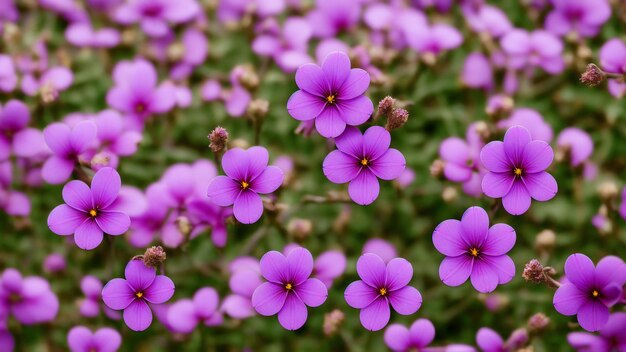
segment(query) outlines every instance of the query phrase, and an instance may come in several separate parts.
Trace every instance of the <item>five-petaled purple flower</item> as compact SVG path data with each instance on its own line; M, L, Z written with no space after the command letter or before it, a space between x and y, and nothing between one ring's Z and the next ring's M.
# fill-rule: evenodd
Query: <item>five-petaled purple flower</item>
M489 227L489 217L484 209L475 206L466 210L460 221L453 219L446 220L439 224L433 233L433 242L436 249L446 256L440 265L439 270L440 279L448 286L458 286L462 284L469 278L475 289L480 292L492 292L500 284L508 283L515 276L515 266L513 261L506 253L512 249L516 240L516 233L510 225L500 223Z
M621 352L626 351L626 334L623 332L626 331L626 313L622 312L617 312L610 315L607 322L597 335L583 332L575 332L567 334L567 339L572 348L579 352L612 352L616 351Z
M223 320L223 314L218 310L219 298L217 291L213 288L209 287L205 287L198 290L194 295L192 299L183 299L176 302L169 307L167 314L167 320L170 326L174 331L186 334L191 333L200 322L207 326L216 326L221 324Z
M427 319L417 319L408 329L404 326L399 324L392 324L385 330L384 339L386 344L393 352L408 352L413 350L422 351L427 351L426 347L433 341L435 334L435 328L431 321Z
M361 279L350 284L346 289L344 294L347 304L354 308L360 309L360 322L367 330L376 331L385 327L390 320L390 304L397 313L404 315L414 314L420 307L422 302L422 296L416 288L408 285L413 275L413 266L404 258L394 258L387 264L377 255L370 253L366 253L359 258L356 268Z
M532 140L529 131L521 126L513 126L507 130L503 141L492 141L481 150L480 157L483 164L489 172L483 177L482 186L483 192L488 196L494 198L502 198L502 203L506 211L513 215L521 215L527 211L531 203L531 198L540 201L546 201L552 199L558 191L558 186L554 177L545 171L551 165L554 155L552 148L545 141L537 140Z
M121 336L118 331L111 328L100 328L94 333L84 326L74 326L69 332L67 338L68 345L71 352L115 352L121 347Z
M348 191L351 199L358 204L363 205L371 204L378 196L380 188L377 178L385 180L392 180L400 176L405 168L406 162L402 152L389 147L391 142L390 132L379 126L374 126L367 129L363 135L356 127L348 127L343 134L335 139L337 150L333 151L327 155L323 163L323 172L330 181L336 183L349 183Z
M47 126L44 130L44 138L46 143L53 153L45 162L42 169L42 176L45 181L52 184L60 184L67 180L71 175L75 165L79 161L79 157L89 149L96 140L97 128L95 124L91 121L82 121L71 128L67 125L63 123L54 123Z
M291 95L287 104L287 109L291 116L300 121L307 121L315 119L315 125L318 133L327 138L333 138L342 134L347 125L356 126L360 125L369 119L373 111L373 105L370 99L363 95L369 86L370 80L369 74L365 70L357 68L351 69L350 59L344 52L333 52L326 57L321 67L315 64L305 64L298 69L295 77L296 83L300 89Z
M303 326L307 319L307 306L314 307L319 306L325 302L328 294L327 288L319 279L309 278L313 269L313 257L307 249L299 247L294 249L286 256L277 251L267 252L261 259L260 263L261 273L267 281L256 288L252 296L252 305L259 314L266 316L277 314L279 322L285 329L296 330Z
M562 284L557 290L553 298L554 307L560 313L567 316L576 315L581 327L589 331L597 331L603 328L609 317L609 308L619 301L622 296L623 286L626 282L626 265L620 258L613 256L608 256L599 261L595 267L590 258L579 253L568 256L564 269L566 278L569 282Z
M93 178L90 189L84 182L76 180L71 181L64 186L62 195L66 204L62 204L53 209L48 218L48 225L51 231L59 235L65 236L74 234L74 240L78 247L87 250L95 249L103 240L103 232L112 235L120 235L126 232L130 225L130 219L128 215L116 210L115 204L121 185L121 180L117 171L109 167L105 167L98 171Z
M173 296L175 288L174 284L171 279L163 275L156 275L156 270L151 267L147 267L142 260L133 259L126 265L125 272L125 279L117 278L113 279L106 284L102 292L102 298L105 304L110 308L116 310L123 310L123 318L125 323L131 330L138 331L142 331L148 328L152 321L152 313L148 304L161 304L166 302Z
M261 216L263 212L263 204L259 194L271 193L278 189L283 182L284 175L281 169L275 166L268 166L269 152L263 147L255 146L245 150L239 148L229 149L222 158L222 167L226 176L216 176L208 186L208 196L213 203L220 206L233 206L233 213L236 219L242 223L249 224L256 222Z

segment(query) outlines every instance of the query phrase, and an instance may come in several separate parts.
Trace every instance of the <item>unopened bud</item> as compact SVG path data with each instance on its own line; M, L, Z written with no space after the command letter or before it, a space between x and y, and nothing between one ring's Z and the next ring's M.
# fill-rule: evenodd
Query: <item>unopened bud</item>
M4 28L3 32L0 28L0 33L4 34L3 35L3 38L6 43L13 43L11 44L17 43L21 35L20 29L19 28L16 24L9 22L5 22L4 24ZM1 23L0 26L2 25Z
M246 149L250 146L248 142L244 139L239 138L234 140L229 144L234 148L239 148Z
M585 72L581 75L580 80L582 83L590 87L596 86L603 82L606 78L605 73L595 64L592 63L587 65Z
M610 181L606 181L599 185L597 190L599 194L603 201L607 202L613 199L618 196L619 192L619 190L617 186L614 182Z
M175 219L175 223L180 233L186 238L188 237L192 230L192 225L189 219L185 216L181 215Z
M224 150L228 141L229 135L226 129L222 128L223 127L218 126L209 134L207 138L208 138L210 142L209 147L215 154Z
M345 316L343 312L337 309L335 309L329 313L324 314L324 319L323 328L325 336L331 336L335 334L344 320Z
M442 177L445 166L445 162L441 160L437 159L431 164L430 168L430 172L432 176L437 177Z
M437 57L435 54L431 53L423 53L425 54L421 55L421 58L424 63L429 66L433 66L437 61Z
M525 266L523 271L522 276L526 281L536 283L541 283L545 282L544 269L543 265L536 259L532 259L532 260L528 262Z
M451 186L447 186L449 187L445 187L442 193L442 198L446 203L450 203L454 202L457 198L458 196L458 192L456 188Z
M506 343L507 348L512 351L516 351L523 347L527 344L529 340L528 333L525 328L518 328L512 332L508 339Z
M556 240L556 235L554 231L546 229L542 231L536 236L535 241L535 249L540 252L551 251L554 247Z
M49 104L57 100L59 93L58 91L50 81L47 81L42 85L40 89L40 93L41 99L44 104Z
M389 96L387 96L379 102L378 107L378 115L381 116L386 116L390 114L393 109L394 103L395 103L395 99Z
M254 99L249 103L247 110L247 114L253 119L257 119L262 118L266 116L269 110L269 101L262 99Z
M501 117L506 116L510 114L514 107L514 101L511 97L504 95L494 95L488 99L486 108L486 112L488 115L497 119Z
M287 226L287 230L289 234L293 236L297 239L302 240L308 237L311 233L313 228L313 224L311 220L305 219L295 218L290 221Z
M245 87L250 90L253 90L257 88L260 82L259 76L256 73L251 67L247 66L246 66L243 72L239 77L239 82Z
M545 330L548 326L550 322L550 320L545 314L541 313L537 313L532 316L529 319L527 323L528 329L531 334L536 334L541 332Z
M408 111L402 108L394 108L391 112L388 117L387 123L385 127L388 131L390 131L401 127L408 121L409 115Z
M161 265L166 259L166 253L161 246L153 246L148 248L147 248L143 256L143 261L146 266L157 268L161 266Z
M168 60L172 62L178 61L182 59L185 53L185 48L183 44L179 42L174 42L174 43L168 46L166 53Z
M481 138L483 140L489 140L491 135L491 132L486 122L482 121L479 121L474 124L475 131Z

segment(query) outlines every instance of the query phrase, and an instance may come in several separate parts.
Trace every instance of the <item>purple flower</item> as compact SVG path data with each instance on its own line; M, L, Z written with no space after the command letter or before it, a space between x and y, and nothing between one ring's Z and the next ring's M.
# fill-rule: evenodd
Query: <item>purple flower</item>
M118 195L121 185L120 175L114 169L106 167L97 172L93 178L91 188L81 181L75 180L65 185L62 193L65 204L60 205L52 210L48 218L48 225L51 231L59 235L65 236L74 234L74 240L79 248L89 250L96 248L103 241L103 232L112 235L120 235L126 232L130 225L130 219L128 215L117 210L113 205Z
M115 330L111 328L100 328L94 333L84 326L75 326L68 332L67 341L71 352L116 352L121 346L121 335Z
M492 141L482 149L480 155L482 163L489 172L483 177L482 186L483 192L488 196L494 198L501 198L505 210L512 215L521 215L529 209L531 202L531 197L537 201L547 201L553 198L559 189L554 177L545 171L552 162L554 154L549 144L540 140L531 140L531 136L528 130L521 126L513 126L505 133L504 142L498 141Z
M443 24L437 24L430 26L415 26L415 30L409 38L409 45L422 56L426 55L435 58L445 51L453 49L459 46L463 42L463 38L461 34L456 28Z
M611 73L626 74L626 45L621 39L614 38L606 42L600 49L599 56L601 65L604 70ZM620 81L616 79L608 79L608 87L609 91L614 97L619 98L623 97L626 93L626 83Z
M132 260L126 265L125 272L125 279L117 278L113 279L106 284L102 291L102 298L105 304L110 308L114 310L123 310L123 318L125 323L131 330L138 331L142 331L148 328L152 321L152 314L148 303L155 304L161 304L166 302L173 296L175 288L174 284L171 279L163 275L156 275L156 269L145 266L142 260Z
M29 128L28 124L30 120L30 113L26 104L17 100L9 100L2 108L0 105L0 161L6 160L12 155L26 158L35 156L45 151L45 146L42 132L34 128Z
M73 45L78 47L99 48L111 48L117 46L121 40L121 35L116 29L110 28L102 28L98 30L93 29L88 22L72 23L65 31L65 36L68 42Z
M269 155L266 149L262 147L256 146L245 150L238 148L227 150L222 159L222 167L226 175L213 178L208 187L208 196L211 202L219 206L233 206L233 212L236 219L242 223L249 224L256 222L261 216L263 212L263 204L259 194L267 194L276 191L283 182L284 176L282 170L275 166L268 166Z
M53 321L57 314L59 309L59 301L56 295L52 291L48 282L43 278L34 276L24 277L15 269L11 268L7 268L0 278L0 316L6 314L8 319L9 314L13 315L21 324L28 325L38 324Z
M328 294L327 288L319 279L309 278L313 269L313 257L307 249L300 247L294 249L286 256L276 251L267 252L261 259L260 264L261 274L268 281L256 288L252 296L252 305L258 313L264 316L271 316L277 313L279 322L285 329L296 330L303 326L308 318L307 306L314 307L319 306L325 302Z
M622 296L622 288L626 281L626 265L620 258L613 256L604 257L595 267L590 258L579 253L568 256L564 269L568 282L561 285L554 294L553 303L556 310L560 313L567 316L576 315L581 327L589 331L597 331L603 328L609 319L609 308L619 301Z
M541 114L536 110L529 108L516 108L508 118L498 122L497 127L500 129L508 129L514 126L519 125L526 128L529 132L533 140L541 140L550 143L553 138L553 131L550 125L546 122Z
M435 334L435 329L433 323L426 319L417 319L408 329L404 326L399 324L392 324L385 330L384 339L386 344L393 352L408 352L413 350L422 351L426 351L429 344L433 341Z
M549 31L557 35L564 36L573 33L583 37L593 37L598 33L602 25L610 18L611 12L611 8L609 2L605 0L551 0L554 7L545 20L545 28Z
M360 17L362 0L344 0L340 1L328 0L316 0L314 9L309 14L308 18L311 23L315 36L322 38L333 37L339 32L350 29L358 23Z
M194 18L200 11L200 7L195 0L178 0L174 2L167 0L130 0L125 2L117 8L114 14L114 18L120 23L125 24L140 23L142 29L148 36L155 37L160 37L165 35L170 31L168 23L177 24L186 22Z
M557 74L563 71L565 67L565 63L562 56L563 46L562 41L551 33L543 30L537 30L530 33L525 30L520 29L516 29L509 32L501 38L500 44L502 48L509 57L509 61L508 66L515 69L521 69L527 67L540 67L545 71L552 74Z
M488 91L492 89L494 85L493 69L489 60L486 56L478 52L474 52L467 56L463 68L461 79L464 84L471 88L477 89L481 89Z
M483 4L476 9L470 5L462 7L463 13L469 25L475 33L487 33L494 38L498 38L510 31L513 27L507 15L504 11L497 7L485 4Z
M322 253L315 259L313 271L313 276L321 281L329 288L332 286L333 281L344 273L346 266L346 256L339 250L330 250Z
M244 257L234 259L230 266L231 276L229 282L229 287L233 293L224 298L221 309L228 315L236 319L243 319L248 318L256 314L254 307L252 305L252 297L255 290L263 283L258 260L254 258Z
M298 69L295 77L296 83L300 89L291 95L287 104L287 109L291 116L300 121L306 121L315 119L315 125L319 134L327 138L334 138L342 134L347 125L357 126L368 120L373 111L373 105L370 99L363 95L369 86L370 78L367 72L360 68L351 69L349 56L342 52L333 52L326 57L321 67L315 64L305 64Z
M479 162L480 149L484 146L484 142L476 130L476 124L473 124L468 127L465 140L457 137L449 137L442 142L439 148L439 154L441 158L445 163L443 171L446 178L451 181L463 183L463 189L466 194L477 197L481 195L482 191L480 186L485 170Z
M111 110L104 110L97 114L95 121L97 128L97 137L100 143L102 150L113 153L118 156L128 156L132 155L137 151L138 145L142 139L142 134L135 131L125 129L123 119L118 112Z
M567 339L572 348L579 352L609 352L616 351L621 352L626 351L626 334L623 333L626 331L626 313L618 312L610 315L606 324L600 330L598 335L581 332L575 332L567 334Z
M391 243L383 239L379 238L374 238L367 241L364 245L362 250L362 254L371 253L375 254L381 258L386 263L398 256L395 246Z
M99 279L91 275L86 275L81 280L80 284L81 290L85 296L85 297L80 303L79 311L82 316L90 318L98 317L100 310L100 304L102 296L102 291L103 285ZM103 305L103 310L106 316L111 319L117 320L121 319L121 315L117 312Z
M404 156L400 151L389 147L391 142L390 133L380 126L369 127L363 135L356 127L348 127L343 134L335 139L337 149L328 154L323 163L323 171L326 177L333 183L349 183L348 191L351 199L356 203L362 205L371 204L378 196L380 188L377 177L384 180L392 180L398 177L404 171L406 163Z
M350 284L346 289L344 295L347 303L352 307L360 310L360 322L367 330L376 331L385 327L390 320L390 304L397 313L404 315L409 315L414 313L420 308L422 301L421 293L413 287L408 285L413 275L413 268L407 260L402 258L394 258L386 264L380 256L370 253L366 253L359 258L356 268L361 279Z
M314 61L307 53L307 48L308 42L312 34L312 29L308 21L304 19L295 17L291 17L286 19L282 29L278 29L278 33L265 33L257 36L252 44L252 49L256 54L266 57L272 57L278 66L285 72L293 72L299 67L304 64Z
M64 256L58 253L52 253L45 258L44 263L44 270L49 273L59 273L65 271L67 264Z
M513 228L506 224L499 223L489 227L489 218L484 209L474 206L466 210L460 221L453 219L446 220L439 224L433 233L433 242L436 249L441 253L446 256L439 267L439 275L444 284L451 286L458 286L463 284L469 277L473 286L477 291L485 293L494 291L498 284L505 284L512 280L515 274L515 264L507 254L513 247L516 240L516 234Z
M222 313L218 310L219 298L217 291L213 288L209 287L199 289L194 295L192 299L183 299L171 304L168 310L167 319L171 328L177 332L187 334L191 333L200 322L207 326L216 326L221 324L223 320Z
M54 123L47 126L44 130L44 138L46 143L51 150L53 155L48 158L42 168L42 175L45 181L52 184L59 184L65 182L70 176L81 155L87 151L92 145L96 137L97 131L96 125L90 121L83 121L71 128L67 125L62 123Z
M16 74L14 65L13 60L10 56L6 55L0 55L0 91L7 93L12 92L15 88L17 86L18 78Z
M593 142L589 134L583 130L575 127L569 127L562 130L557 139L557 146L567 151L568 158L572 166L577 167L587 161L593 152L594 147Z
M476 335L476 342L479 348L484 352L506 352L509 350L505 346L505 342L499 334L493 330L489 328L484 327L479 329Z

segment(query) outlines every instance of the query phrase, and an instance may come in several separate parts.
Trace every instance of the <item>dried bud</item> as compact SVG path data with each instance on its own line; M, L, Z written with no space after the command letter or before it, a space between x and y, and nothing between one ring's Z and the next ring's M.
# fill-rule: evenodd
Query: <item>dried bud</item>
M174 43L168 46L166 53L167 57L169 61L173 62L181 60L184 56L185 52L185 48L183 44L179 42L174 42Z
M437 56L435 54L431 53L424 53L421 57L422 61L428 66L432 66L436 64L437 60Z
M535 241L535 246L536 250L540 252L551 251L555 245L556 239L556 235L554 231L546 229L542 231L536 236Z
M445 162L441 160L437 159L431 164L430 168L430 172L432 176L437 177L437 178L442 176L445 166Z
M128 27L122 31L121 38L121 42L126 46L133 46L137 38L137 33L136 29Z
M247 149L250 145L245 139L238 138L238 139L233 140L230 144L232 147L237 148Z
M617 186L614 182L610 181L606 181L599 185L597 190L600 196L604 202L606 202L610 201L619 195L619 190Z
M587 65L586 70L580 77L580 81L584 84L590 87L596 86L603 82L606 78L605 73L595 64L592 63Z
M41 99L44 104L49 104L57 100L59 93L58 91L50 81L47 81L41 86L40 91Z
M450 203L454 202L457 198L458 196L458 192L456 188L451 186L447 186L449 187L445 187L442 193L442 198L446 203Z
M518 328L512 332L507 341L506 340L506 345L509 350L515 351L523 347L527 344L529 340L528 333L525 328Z
M329 313L324 314L324 319L323 328L325 336L331 336L337 332L340 326L344 320L345 316L343 312L337 309L335 309Z
M537 313L532 316L529 319L527 323L528 329L531 334L536 334L541 332L545 330L548 326L550 322L550 320L545 314L541 313Z
M385 127L388 131L390 131L401 127L408 121L409 115L408 111L402 108L394 108L388 117L387 123Z
M288 233L293 236L298 240L302 240L308 237L311 233L313 228L313 224L311 220L298 218L294 218L288 223L287 228Z
M487 123L483 121L479 121L474 124L475 131L481 138L483 140L489 140L491 135L491 132Z
M389 96L387 96L379 102L378 107L378 115L381 116L386 116L392 112L395 101L395 99Z
M189 219L185 216L181 215L175 219L175 223L180 233L186 238L188 237L192 230L192 225Z
M544 269L543 265L536 259L533 259L527 263L524 268L522 275L523 278L527 281L535 283L541 283L545 282Z
M111 161L111 157L106 153L98 153L93 156L93 157L90 162L91 168L95 170L98 170L109 165Z
M266 116L269 110L269 101L262 99L254 99L249 103L247 110L247 114L253 119L258 119L262 118Z
M229 135L227 131L223 127L218 126L209 134L207 138L208 138L210 142L209 146L211 150L215 153L221 152L221 151L225 150Z
M161 266L161 265L166 259L166 253L161 246L153 246L148 248L147 248L143 256L143 261L146 266L157 268Z
M4 32L0 27L0 33L4 34L3 35L3 38L6 43L10 43L13 44L17 43L20 37L21 37L21 33L19 28L16 24L9 22L5 22L4 25ZM0 24L1 27L3 25L1 24Z
M486 112L489 116L497 120L497 119L501 118L510 114L514 107L514 100L510 97L505 95L499 94L501 95L495 95L489 98L487 103Z
M244 70L240 76L239 77L239 81L243 86L249 90L253 90L257 88L260 82L259 76L255 72L252 67L246 66L245 65Z

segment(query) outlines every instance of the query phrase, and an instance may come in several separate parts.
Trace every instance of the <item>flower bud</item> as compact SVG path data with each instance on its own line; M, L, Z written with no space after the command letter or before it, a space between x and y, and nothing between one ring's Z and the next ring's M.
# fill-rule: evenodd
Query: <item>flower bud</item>
M529 319L527 323L528 329L531 334L536 334L541 332L545 330L548 326L550 322L550 320L545 314L541 313L537 313L532 316Z
M181 215L175 219L175 223L179 232L185 237L183 238L188 238L192 230L192 225L188 217Z
M379 102L378 107L378 115L381 116L386 116L392 112L395 101L395 99L389 96L387 96Z
M161 265L166 259L166 253L161 246L153 246L148 248L147 248L143 256L143 261L146 266L157 268L161 266Z
M501 118L510 114L514 107L514 100L510 97L505 95L499 94L501 95L495 95L489 98L487 103L486 112L489 116L497 120L497 119Z
M601 184L598 187L597 191L600 196L604 202L608 202L618 196L619 192L619 190L617 186L614 182L610 181L606 181Z
M170 62L175 62L181 60L184 56L185 52L185 48L183 44L179 42L175 42L173 43L167 47L166 53L167 57Z
M595 64L592 63L587 65L585 72L581 74L580 81L584 84L590 87L596 86L603 82L606 78L605 73Z
M519 328L514 330L511 334L506 342L506 346L507 346L509 350L515 351L521 348L527 344L529 340L528 333L525 328Z
M437 159L431 164L430 169L430 171L431 175L438 178L442 176L444 171L445 163L444 161Z
M457 198L458 196L458 192L456 188L451 186L447 186L449 187L445 187L442 193L442 198L446 203L450 203L454 202Z
M225 150L228 141L229 135L226 129L222 128L223 127L218 126L206 137L210 140L209 148L215 153L217 153Z
M543 271L543 266L537 259L533 259L525 265L522 276L526 281L536 283L541 283L545 282L545 277Z
M256 73L253 69L253 68L249 66L245 66L243 71L239 77L238 78L239 81L243 86L249 90L253 90L257 88L260 82L259 76Z
M290 235L294 236L297 240L302 240L306 238L311 234L313 227L312 221L307 219L295 218L290 221L287 226L287 230Z
M556 240L556 235L554 231L546 229L542 231L536 236L535 241L535 249L540 252L547 252L551 251L554 247Z
M269 101L262 99L254 99L249 103L247 110L247 114L254 120L262 118L266 116L269 110Z
M40 90L40 94L42 102L47 105L48 104L52 103L58 99L59 93L58 91L50 81L46 81L41 87Z
M491 132L487 123L483 121L479 121L474 124L474 128L476 132L480 137L483 140L489 140L491 135Z
M324 319L323 328L325 336L331 336L335 334L344 320L345 316L343 312L337 309L335 309L329 313L324 314Z
M66 268L66 263L65 259L62 255L57 253L54 253L47 256L44 261L44 271L51 273L56 273L64 271Z
M409 115L408 111L402 108L394 108L388 117L387 123L385 127L388 131L390 131L401 127L408 121Z

